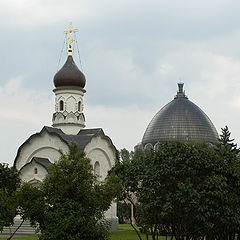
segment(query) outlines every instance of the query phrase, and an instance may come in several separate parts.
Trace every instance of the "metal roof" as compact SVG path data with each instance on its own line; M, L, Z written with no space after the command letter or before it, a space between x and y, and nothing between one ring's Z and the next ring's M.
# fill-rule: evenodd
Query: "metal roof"
M162 108L153 118L149 124L144 134L142 141L143 147L148 143L155 144L158 142L162 143L172 141L204 141L212 143L217 143L218 139L218 134L213 124L206 114L196 105L189 100L188 99L183 90L183 84L179 84L179 90L177 94L173 100Z
M73 142L77 143L77 147L78 151L84 151L85 148L87 144L91 141L93 137L100 135L109 142L110 146L117 152L117 150L112 141L109 137L105 135L103 130L102 128L86 129L81 129L77 135L68 135L61 131L60 129L47 126L44 126L41 131L32 135L20 146L18 150L17 155L14 161L14 166L16 166L16 163L19 156L21 152L23 147L30 142L31 139L39 135L44 131L46 131L51 135L55 135L57 136L68 145L69 145ZM35 158L35 160L38 159L39 161L39 158ZM43 161L40 162L43 164Z
M58 87L75 86L79 87L84 88L86 81L84 74L79 70L72 57L73 56L68 56L68 57L65 63L61 69L55 74L54 79L54 83L55 87Z

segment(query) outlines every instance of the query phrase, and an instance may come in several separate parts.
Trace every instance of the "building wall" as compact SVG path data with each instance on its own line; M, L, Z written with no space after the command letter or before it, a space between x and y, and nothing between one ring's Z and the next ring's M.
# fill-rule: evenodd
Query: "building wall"
M39 164L35 162L33 162L31 163L26 165L21 169L20 176L22 182L29 182L33 184L37 184L41 182L46 176L48 172L47 171L44 167ZM37 173L35 173L35 169L37 169Z
M59 149L63 150L64 152L68 152L69 149L66 143L63 142L59 137L52 134L51 135L46 131L44 131L39 134L34 135L24 144L16 161L16 167L19 171L21 168L21 180L25 182L32 182L43 181L48 172L40 165L34 162L30 163L33 157L40 157L49 159L49 161L53 163L57 161L60 156ZM86 146L84 150L87 157L91 159L91 162L94 169L95 175L96 173L99 177L100 182L105 179L107 175L109 170L114 166L116 158L116 151L109 139L101 135L93 137L91 141ZM116 210L116 204L117 203L113 202L110 207L105 213L105 217L111 224L111 230L117 230L118 224L118 220ZM38 174L34 174L34 168L38 168Z
M97 161L100 165L99 178L100 181L105 179L107 175L109 170L115 165L116 151L113 147L111 142L107 139L102 136L95 136L91 141L85 148L86 156L91 159L91 160L93 167L96 166ZM118 229L118 225L117 210L116 202L113 201L111 205L105 214L105 218L111 223L111 230L113 231Z
M31 161L33 157L40 157L49 159L49 161L53 163L57 161L58 160L60 156L59 149L63 150L64 152L68 152L68 147L66 143L65 143L57 136L51 134L51 135L46 131L41 132L41 133L31 136L27 142L22 146L18 156L17 157L16 162L16 166L17 170L19 170L25 165ZM22 174L23 178L25 177Z

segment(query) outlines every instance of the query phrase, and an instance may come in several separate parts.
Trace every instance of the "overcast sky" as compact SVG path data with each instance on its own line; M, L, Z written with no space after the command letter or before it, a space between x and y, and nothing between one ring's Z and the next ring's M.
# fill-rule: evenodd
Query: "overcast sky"
M83 71L87 79L86 92L84 99L87 128L102 127L107 135L111 138L118 149L125 148L130 150L140 141L149 122L159 109L172 100L177 90L177 82L181 81L185 83L184 88L190 100L196 104L207 114L214 124L218 132L227 124L236 142L240 143L240 15L240 1L234 0L100 0L0 0L0 54L0 100L1 104L0 115L0 162L6 162L12 165L18 147L32 134L40 131L44 125L51 126L51 120L54 109L53 77L57 70L64 39L63 31L67 29L70 21L79 31L77 37ZM59 67L63 64L66 58L66 52L64 48ZM75 62L80 66L76 48L75 50Z

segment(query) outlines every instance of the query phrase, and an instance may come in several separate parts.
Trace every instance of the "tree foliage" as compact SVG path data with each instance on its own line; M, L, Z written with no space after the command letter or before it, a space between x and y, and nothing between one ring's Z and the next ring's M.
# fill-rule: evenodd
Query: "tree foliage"
M104 213L109 207L113 199L119 190L116 177L111 175L106 179L104 183L99 183L94 175L90 159L86 158L84 153L78 152L75 144L71 144L69 154L61 153L61 158L57 163L53 164L48 175L39 189L33 187L28 185L23 185L20 194L22 198L21 207L21 211L25 217L30 219L33 222L38 221L42 233L41 238L45 240L54 240L61 239L70 240L74 239L85 240L106 239L108 226L106 221L104 221ZM28 202L32 205L29 207Z
M17 213L17 203L15 199L15 192L19 186L20 184L20 180L18 174L18 173L15 168L11 167L10 166L9 168L7 164L1 164L0 162L0 231L2 231L4 226L9 226L13 224L13 220Z
M131 198L131 194L136 195L138 201L139 209L136 218L138 223L147 235L151 235L152 239L157 239L157 235L169 235L174 236L176 240L189 239L228 240L233 239L239 230L240 216L240 163L237 154L232 154L232 151L223 153L209 144L196 142L190 143L171 142L162 145L158 151L140 151L130 154L128 160L120 161L115 169L115 173L119 176L124 191L122 195L123 198ZM225 146L219 146L223 149Z
M239 154L239 149L237 148L237 144L234 143L234 140L236 139L230 139L231 133L226 125L224 128L221 128L221 132L220 137L218 140L219 140L219 144L218 146L221 152L222 149L222 153L223 155L224 150L228 152L230 151L237 154L238 152Z

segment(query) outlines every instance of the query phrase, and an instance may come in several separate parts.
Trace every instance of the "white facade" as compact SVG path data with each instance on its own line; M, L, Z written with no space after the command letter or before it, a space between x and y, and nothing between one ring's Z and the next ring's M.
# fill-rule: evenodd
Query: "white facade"
M64 152L68 152L69 148L67 143L58 135L53 132L49 132L50 127L44 127L41 132L33 135L19 148L16 159L14 164L16 168L20 171L20 177L23 182L29 182L33 184L38 184L43 181L46 176L48 172L46 168L42 165L35 161L34 162L34 158L39 158L48 159L52 163L57 162L60 156L59 150L61 149ZM94 173L98 176L100 181L103 181L106 177L110 169L114 166L116 158L116 150L111 141L108 137L104 135L103 131L99 131L100 133L93 136L84 148L84 152L86 153L86 157L90 158L93 168ZM116 204L117 203L113 202L109 209L105 214L105 218L111 222L112 222L112 230L116 230L118 221L116 210Z
M69 134L77 134L81 129L85 127L85 118L83 112L84 105L83 104L83 96L85 92L85 90L79 87L69 88L71 87L67 87L63 88L57 88L53 90L55 94L55 112L53 115L53 127L55 127L61 129L64 133Z
M17 156L14 163L17 170L19 170L23 168L26 164L31 162L34 157L47 158L50 162L54 163L55 162L59 159L60 155L59 150L60 149L66 152L68 151L68 145L61 140L57 135L51 135L46 131L43 129L41 132L33 135L19 148Z
M66 153L69 151L69 146L73 141L77 143L79 151L84 151L87 157L91 159L94 172L102 182L106 177L109 171L115 164L116 150L112 142L104 133L102 129L84 129L85 125L85 118L83 112L84 106L83 101L85 81L85 77L77 67L74 62L72 56L69 55L65 64L54 77L54 84L56 88L52 91L55 93L55 112L52 118L52 127L45 127L38 133L34 134L19 147L14 163L15 168L20 171L20 177L23 182L29 182L33 184L38 184L43 181L47 174L49 165L59 160L60 156L60 150ZM112 224L112 230L117 228L118 219L116 215L116 203L112 203L111 207L105 214L106 219L110 220Z
M20 171L20 177L23 182L29 182L33 184L38 184L44 180L48 172L47 167L40 162L42 158L44 162L55 163L60 157L59 149L66 153L68 152L71 141L69 137L75 141L81 146L87 157L91 159L94 173L98 176L99 180L102 181L106 178L109 170L114 166L116 158L116 150L110 139L105 135L101 129L83 129L85 125L85 119L83 113L83 95L85 91L83 88L73 88L63 88L55 89L54 91L56 95L55 100L55 112L53 116L53 127L45 127L38 133L34 134L21 145L18 151L14 164L16 168ZM116 204L114 201L109 209L105 214L105 218L111 222L112 230L117 230L118 219L116 213ZM83 141L85 145L81 145Z

